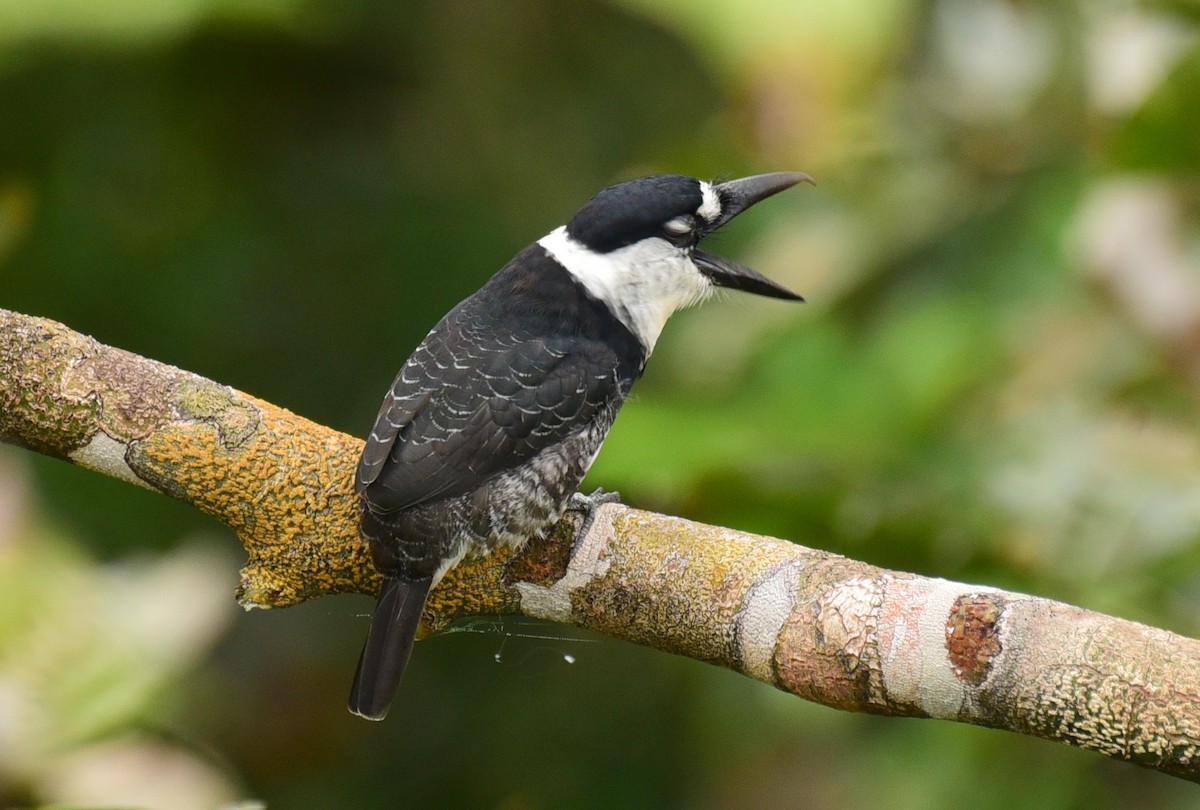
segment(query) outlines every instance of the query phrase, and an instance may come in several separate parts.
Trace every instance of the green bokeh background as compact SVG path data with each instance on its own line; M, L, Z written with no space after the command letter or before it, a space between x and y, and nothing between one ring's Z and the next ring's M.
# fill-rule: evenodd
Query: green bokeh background
M734 294L674 319L589 477L634 505L796 540L885 566L1036 593L1193 635L1200 631L1200 37L1196 2L938 0L656 0L391 3L319 0L0 0L0 306L56 319L106 342L200 373L352 434L365 434L394 372L437 317L605 184L663 170L709 177L803 168L819 181L774 199L707 243L806 294L803 308ZM231 601L240 551L230 534L183 504L9 447L0 449L0 807L54 802L183 808L256 798L273 807L969 807L1090 808L1195 805L1194 787L1064 746L948 723L846 715L790 698L727 671L552 625L489 617L419 645L398 703L384 725L356 721L343 707L371 601L343 596L273 613L240 614Z

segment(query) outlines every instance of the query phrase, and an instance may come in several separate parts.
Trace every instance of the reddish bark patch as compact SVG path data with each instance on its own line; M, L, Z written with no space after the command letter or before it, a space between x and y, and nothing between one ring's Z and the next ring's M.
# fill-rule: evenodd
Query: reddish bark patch
M571 543L575 532L582 524L582 519L577 518L573 512L541 536L530 538L525 547L525 552L516 557L508 567L505 577L506 584L517 582L527 582L549 587L565 576L570 557Z
M999 653L1001 648L996 625L1003 606L1003 598L998 594L968 594L957 597L950 612L946 625L946 642L947 652L955 674L962 680L976 686L980 685L986 677L995 656Z

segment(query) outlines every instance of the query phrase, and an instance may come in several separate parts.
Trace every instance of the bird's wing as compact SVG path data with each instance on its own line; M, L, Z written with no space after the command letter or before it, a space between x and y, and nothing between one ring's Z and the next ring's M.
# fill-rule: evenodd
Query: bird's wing
M438 497L449 497L471 491L496 474L515 467L580 430L605 411L618 405L622 395L617 359L611 349L601 341L559 337L518 337L481 334L482 330L456 327L453 317L436 328L403 367L384 403L358 467L356 487L376 511L397 511Z

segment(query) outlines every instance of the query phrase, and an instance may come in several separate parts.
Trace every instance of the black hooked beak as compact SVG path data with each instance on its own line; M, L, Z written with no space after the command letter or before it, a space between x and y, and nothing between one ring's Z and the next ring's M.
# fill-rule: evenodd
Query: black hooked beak
M753 176L718 184L714 188L721 202L721 212L717 219L704 226L705 233L713 232L756 203L801 182L814 183L810 176L801 172L780 172ZM767 278L753 269L700 250L694 250L691 258L698 268L714 285L782 299L803 301L803 297Z

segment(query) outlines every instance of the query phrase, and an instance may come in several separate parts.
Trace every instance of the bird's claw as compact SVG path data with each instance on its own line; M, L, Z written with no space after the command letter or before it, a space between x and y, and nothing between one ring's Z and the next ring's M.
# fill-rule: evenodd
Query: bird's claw
M589 512L606 503L620 503L620 493L615 491L606 491L601 488L598 488L589 495L578 492L573 493L570 497L567 508L572 511Z
M598 488L588 496L578 491L572 494L567 505L567 510L582 513L583 521L575 536L577 540L587 536L595 519L597 509L604 504L615 503L620 503L620 493L615 491L608 491Z

